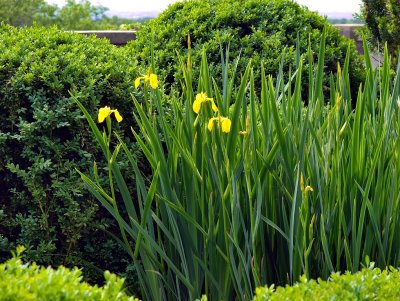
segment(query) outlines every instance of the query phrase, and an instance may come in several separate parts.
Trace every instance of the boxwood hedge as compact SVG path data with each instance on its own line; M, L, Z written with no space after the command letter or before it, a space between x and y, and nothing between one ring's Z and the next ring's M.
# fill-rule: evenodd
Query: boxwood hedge
M113 222L104 209L100 208L84 186L75 169L88 170L93 164L99 151L81 111L71 97L72 92L95 116L99 107L106 105L119 109L122 115L128 117L132 111L130 92L134 89L133 82L138 73L136 60L122 48L117 48L105 40L62 31L55 28L33 27L17 29L3 24L0 28L0 220L0 260L4 260L17 243L27 246L26 259L45 265L76 265L84 267L85 276L94 281L102 276L104 268L119 271L125 270L127 259L119 246L105 231L113 231ZM114 127L122 133L130 130L130 118L125 118L121 126Z
M300 46L299 53L306 53L311 39L311 46L315 58L318 53L320 37L325 26L327 31L326 40L326 74L336 73L338 61L343 65L348 45L350 45L350 79L356 92L364 76L363 66L354 43L344 37L322 17L291 0L187 0L177 2L169 7L156 18L147 23L137 34L137 39L126 46L133 49L140 61L147 62L153 50L155 64L164 75L166 79L166 83L173 84L176 78L180 79L177 66L177 57L176 52L183 54L188 51L188 35L190 34L192 53L192 63L199 66L202 47L206 49L212 75L221 74L221 59L220 44L223 50L229 43L231 59L240 56L238 77L243 72L251 58L255 67L263 63L266 73L275 76L278 71L281 60L285 58L284 69L286 76L291 65L295 69L297 33L299 34ZM304 88L308 83L308 78L304 76ZM303 70L308 70L306 65Z
M61 266L56 269L50 267L46 268L35 263L23 263L18 253L13 258L0 265L0 301L9 301L18 300L33 301L37 300L48 301L74 301L78 300L82 301L86 300L95 301L97 300L134 301L139 299L127 296L122 290L124 280L107 271L104 274L106 282L103 287L92 286L82 281L81 270L76 268L70 269ZM19 252L23 250L19 246Z
M253 301L276 301L291 300L295 301L306 300L319 300L323 301L340 300L399 300L400 271L398 269L390 268L383 270L371 268L365 268L360 272L353 274L348 273L340 275L339 273L333 273L328 281L324 281L320 279L318 281L302 278L300 282L292 286L274 288L274 286L258 287Z

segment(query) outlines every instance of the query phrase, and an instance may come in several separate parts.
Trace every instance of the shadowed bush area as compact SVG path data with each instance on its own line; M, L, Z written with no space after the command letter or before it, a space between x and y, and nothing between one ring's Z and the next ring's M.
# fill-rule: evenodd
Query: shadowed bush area
M322 17L292 1L284 0L213 0L207 1L192 0L174 3L156 18L152 20L138 32L136 41L132 41L128 47L133 48L139 59L145 62L149 61L153 41L155 63L169 84L174 85L174 78L182 79L178 66L176 51L183 55L189 47L187 42L189 33L193 51L192 55L194 70L199 66L201 49L207 50L211 74L221 74L222 68L220 49L230 45L231 58L242 57L238 63L237 80L242 75L250 59L254 66L260 66L262 61L266 74L277 75L280 62L284 58L284 69L286 79L290 68L295 71L296 61L296 39L298 33L300 42L299 53L307 53L308 41L312 40L311 47L315 59L319 48L319 41L323 28L327 27L326 61L324 70L327 74L336 72L338 61L343 65L348 44L350 48L350 71L349 75L354 87L353 96L355 95L364 75L361 62L355 47L354 41L348 40L344 37ZM303 76L303 90L307 92L307 76ZM260 76L258 71L255 78L259 81ZM217 77L217 82L220 83L222 77ZM329 85L327 80L325 86L327 90ZM175 86L179 88L179 81ZM307 70L308 64L303 69Z
M124 256L114 256L122 251L116 242L103 231L112 231L114 223L93 200L76 173L76 168L86 169L92 165L100 150L95 144L81 113L75 103L71 101L70 91L93 112L105 104L118 107L123 116L131 115L131 102L130 93L133 87L133 80L137 75L135 59L123 49L118 49L105 40L60 31L55 28L34 27L18 29L3 24L0 29L0 160L0 260L18 243L27 246L26 258L45 265L76 265L84 267L85 276L94 282L103 275L103 270L124 271L127 264ZM129 117L123 126L115 129L122 134L130 130Z

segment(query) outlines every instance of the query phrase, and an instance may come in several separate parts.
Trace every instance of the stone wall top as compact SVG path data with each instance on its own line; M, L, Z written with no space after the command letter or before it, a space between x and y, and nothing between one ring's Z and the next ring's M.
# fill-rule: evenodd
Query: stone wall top
M122 46L126 44L130 41L135 39L136 37L136 31L131 30L129 31L118 31L114 30L114 31L110 30L106 31L91 30L88 30L84 31L76 31L77 33L86 35L90 35L94 34L98 38L104 38L104 37L110 40L110 43L118 46Z
M363 50L362 39L356 34L356 30L359 29L365 25L362 24L336 24L333 26L339 29L340 33L346 37L355 41L357 49L360 54L363 54Z

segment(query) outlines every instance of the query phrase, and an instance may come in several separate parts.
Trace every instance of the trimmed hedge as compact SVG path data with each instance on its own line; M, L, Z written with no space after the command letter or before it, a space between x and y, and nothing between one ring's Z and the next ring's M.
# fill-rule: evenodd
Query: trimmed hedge
M211 74L222 74L220 43L223 48L230 44L230 58L236 58L240 55L241 59L238 63L237 82L244 71L250 59L257 68L263 63L266 73L275 76L278 72L282 58L285 57L284 69L286 76L291 65L295 71L297 33L299 33L300 43L299 53L306 53L310 38L314 59L318 53L320 37L325 26L327 31L326 48L326 74L336 73L338 61L343 65L348 45L350 45L350 79L356 93L364 75L362 62L356 50L354 41L347 39L343 36L321 16L290 0L188 0L177 2L171 5L155 19L149 21L137 34L136 40L130 42L126 47L131 48L138 58L146 64L151 55L152 41L154 41L154 60L158 70L162 71L167 84L174 85L175 79L181 79L178 66L176 51L180 54L188 53L188 33L191 39L193 71L199 70L201 51L204 47L208 55ZM307 91L308 77L303 76L303 91ZM330 87L327 78L326 87ZM219 75L217 82L222 79ZM256 79L260 76L255 73ZM306 64L303 71L307 70ZM196 73L194 78L198 77Z
M126 295L123 291L123 286L124 280L107 271L103 274L106 281L103 287L92 286L82 281L82 272L78 268L70 269L60 266L55 270L50 267L46 268L39 266L35 263L23 263L19 256L22 250L19 246L17 255L0 265L0 301L3 300L11 301L16 300L23 300L27 301L31 300L54 301L60 300L65 301L87 300L94 301L99 300L137 301L138 299Z
M269 287L260 287L256 289L256 294L253 301L261 301L306 300L361 300L399 300L400 271L398 269L390 268L383 270L376 268L365 268L358 273L352 274L348 273L341 275L338 273L333 273L328 281L324 281L320 279L318 281L302 278L300 283L296 283L294 286L279 287L275 289L273 285Z
M86 278L96 282L106 269L123 272L130 260L120 246L104 230L113 232L114 221L104 209L99 207L84 185L75 169L89 170L100 153L83 115L71 97L70 91L96 116L99 107L106 105L118 108L122 115L127 117L133 113L130 93L134 89L133 82L138 74L136 60L124 49L113 46L107 40L61 31L56 28L32 27L19 29L3 24L0 28L0 221L0 260L4 260L18 243L27 246L26 259L44 265L77 265L83 267ZM114 127L121 133L130 132L131 118L125 118L124 122ZM115 256L118 252L125 256Z

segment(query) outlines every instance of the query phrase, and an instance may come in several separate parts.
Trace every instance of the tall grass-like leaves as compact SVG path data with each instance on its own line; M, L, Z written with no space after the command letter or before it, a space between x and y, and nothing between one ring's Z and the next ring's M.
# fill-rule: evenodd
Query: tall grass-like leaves
M283 284L296 281L303 273L308 277L328 277L332 271L358 270L364 261L374 260L378 266L400 265L399 212L400 176L399 69L393 79L390 70L390 59L385 51L383 68L372 69L367 51L367 80L360 88L356 105L350 96L349 55L335 76L323 74L325 38L323 34L316 66L310 49L307 55L297 55L296 69L286 83L282 71L276 79L266 75L261 65L261 83L254 82L253 67L249 64L239 83L233 84L226 65L221 89L210 76L205 53L202 58L199 82L192 78L190 56L186 65L181 57L183 96L169 102L161 89L146 94L152 101L133 99L133 117L141 130L133 133L152 171L147 177L139 169L135 157L120 138L100 131L84 108L79 104L104 152L110 176L110 187L102 187L86 175L81 175L90 190L118 221L122 236L121 241L131 256L138 273L143 300L193 300L204 294L211 300L251 300L257 286L267 283ZM137 187L128 187L117 162L119 152L125 152L133 172ZM221 108L218 113L211 111L211 102L203 103L198 115L191 109L197 92L212 97ZM232 119L230 133L224 133L216 122L212 131L207 130L208 119L220 115ZM302 98L301 83L303 63L309 61L309 93L306 106ZM323 87L323 76L330 76L330 87ZM330 89L329 99L323 100L326 88ZM111 150L110 138L117 142L116 148ZM130 195L130 191L137 190L137 196Z

